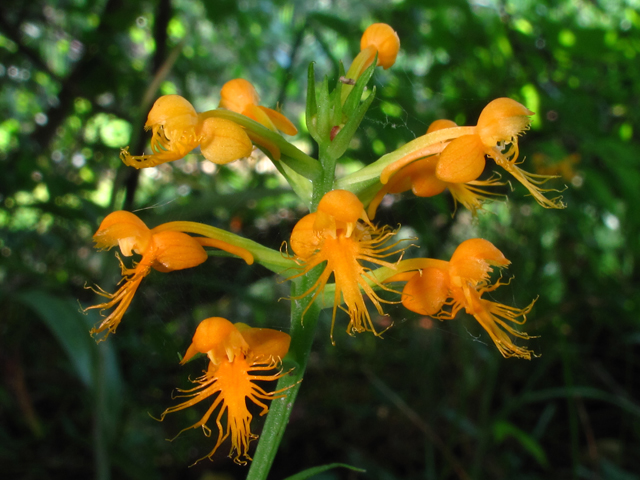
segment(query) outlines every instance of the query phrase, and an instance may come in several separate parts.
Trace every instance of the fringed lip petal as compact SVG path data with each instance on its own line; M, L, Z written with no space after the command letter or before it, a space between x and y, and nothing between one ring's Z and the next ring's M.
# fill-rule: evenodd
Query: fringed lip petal
M469 315L473 315L490 336L503 357L513 356L530 359L532 354L531 350L515 345L508 334L525 339L533 338L527 334L512 327L510 323L523 324L535 301L523 309L508 306L480 298L484 293L493 291L503 284L500 280L491 285L489 275L493 266L504 267L510 263L498 249L490 242L480 238L468 240L460 244L448 262L430 259L414 259L402 261L397 265L400 272L387 278L385 282L402 281L407 282L403 291L402 303L408 309L422 315L427 315L442 320L452 320L463 307Z
M230 457L237 463L243 465L250 461L249 448L250 442L259 437L251 432L251 423L253 416L249 410L248 403L252 403L261 408L260 415L266 414L269 409L264 402L278 398L284 390L268 392L256 382L273 382L285 375L280 368L282 359L288 351L290 340L289 334L269 329L255 329L241 323L233 324L228 320L221 317L212 317L202 321L197 328L190 346L181 363L185 363L197 353L206 353L210 362L204 374L193 382L197 384L194 388L183 390L177 389L188 400L164 410L159 420L163 420L167 414L186 409L212 397L213 401L201 419L192 425L180 431L178 435L187 430L201 427L205 436L210 438L212 431L207 424L216 409L219 409L215 421L218 432L216 443L210 453L199 459L196 463L205 458L211 459L219 447L227 438L231 439ZM266 374L274 369L276 373Z
M320 201L318 213L311 213L299 221L292 232L291 243L294 250L296 262L300 265L301 271L288 279L295 278L308 272L317 266L327 262L317 281L304 293L293 300L311 295L310 306L325 288L332 273L335 280L335 285L331 333L332 342L337 310L341 303L345 304L344 310L349 314L350 319L347 329L348 333L371 331L376 335L381 335L375 329L364 300L364 294L369 298L378 312L383 315L381 303L393 303L380 298L370 285L375 285L384 290L390 290L362 264L365 262L394 270L397 264L382 260L403 250L390 251L396 245L386 246L382 245L395 233L387 228L377 228L361 220L363 209L362 203L352 194L355 199L352 203L343 198L342 191L333 191Z
M105 341L109 334L115 333L118 326L122 318L132 301L142 280L150 272L150 260L143 258L130 275L121 263L122 268L125 273L124 284L113 294L106 293L101 289L99 290L91 289L100 295L111 299L107 302L85 308L83 312L99 308L100 312L116 307L115 309L95 327L90 330L90 334L94 336L107 330L106 334L97 340L97 342Z
M539 185L543 184L550 179L557 178L557 176L534 174L525 171L518 167L515 161L517 157L517 152L512 160L507 159L504 154L496 147L492 151L492 156L498 165L505 169L508 172L520 183L525 187L534 198L538 204L545 208L554 209L561 209L566 208L566 204L562 200L562 196L549 199L542 194L545 192L559 192L559 190L541 188Z

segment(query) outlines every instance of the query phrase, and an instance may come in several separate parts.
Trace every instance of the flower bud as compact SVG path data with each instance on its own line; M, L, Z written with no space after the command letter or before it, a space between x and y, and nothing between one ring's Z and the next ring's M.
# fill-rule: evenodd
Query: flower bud
M377 23L369 26L365 31L361 39L361 52L369 47L374 47L378 54L377 66L382 66L385 70L394 64L400 48L400 41L398 35L389 25L382 23Z

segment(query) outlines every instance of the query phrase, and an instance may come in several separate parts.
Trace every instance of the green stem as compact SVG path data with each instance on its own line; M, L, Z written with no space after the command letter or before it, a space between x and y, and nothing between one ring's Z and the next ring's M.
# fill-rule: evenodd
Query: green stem
M266 480L283 436L304 374L311 349L321 307L317 302L312 302L313 295L309 294L322 273L324 266L319 265L305 274L292 280L291 289L292 308L291 313L291 343L288 355L284 358L284 369L288 363L293 363L294 367L290 373L279 380L276 390L283 393L283 397L273 401L248 475L246 480ZM323 83L316 103L315 83L312 64L309 70L309 83L307 113L311 131L319 144L319 162L313 160L314 176L307 175L301 170L295 170L312 181L311 211L315 211L320 200L326 193L334 188L336 161L345 151L373 98L374 91L367 101L363 102L334 139L330 138L329 128L338 121L331 116L341 108L340 97L340 83L333 93L334 97L329 94L326 79ZM281 149L282 154L289 154L285 150ZM334 109L330 109L332 101Z
M298 299L294 298L304 294L312 287L323 269L315 269L305 275L292 281L291 290L292 299L291 320L291 345L287 356L284 361L285 365L291 361L295 366L291 372L280 379L277 385L277 391L286 389L283 397L275 400L271 403L270 410L246 480L266 480L272 464L287 426L295 400L299 391L308 360L320 311L316 303L309 305L312 296L308 295Z
M320 157L323 170L322 174L314 185L312 197L312 206L311 210L315 211L319 202L326 192L332 191L335 178L335 169L337 161L337 158L333 158L327 154L327 148L320 144Z

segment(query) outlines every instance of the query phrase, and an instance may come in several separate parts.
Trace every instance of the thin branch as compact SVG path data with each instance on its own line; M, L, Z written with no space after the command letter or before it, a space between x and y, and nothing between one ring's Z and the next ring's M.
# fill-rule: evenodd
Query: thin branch
M140 132L142 119L158 89L163 79L167 76L178 57L183 47L183 42L176 46L166 60L167 42L168 35L167 30L172 14L171 0L159 0L155 16L154 33L154 40L156 47L152 63L154 77L143 97L136 119L132 124ZM125 190L124 210L132 210L139 181L140 170L127 168L124 182ZM132 145L134 151L142 151L146 142L144 135L138 135Z

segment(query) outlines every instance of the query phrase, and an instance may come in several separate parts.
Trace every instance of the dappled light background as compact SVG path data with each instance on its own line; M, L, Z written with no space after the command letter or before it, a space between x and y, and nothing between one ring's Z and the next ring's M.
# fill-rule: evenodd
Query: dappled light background
M366 475L339 469L323 475L327 479L638 479L640 470L640 306L638 265L640 216L640 6L637 0L595 1L394 0L242 1L3 0L0 10L0 345L0 463L9 478L243 479L248 471L227 459L225 444L211 461L190 465L210 451L215 441L194 430L166 442L203 415L195 410L154 421L172 403L171 392L199 374L204 364L177 365L199 321L211 315L287 331L290 305L285 277L217 255L196 269L147 277L117 333L98 346L88 333L99 314L82 315L81 308L97 303L90 284L112 290L120 275L112 253L94 251L91 238L104 215L116 209L134 210L150 226L174 220L200 221L278 248L307 210L262 153L221 168L195 152L176 162L138 171L124 166L118 157L121 146L140 154L149 144L143 126L151 104L159 95L180 93L201 112L218 106L220 86L238 76L256 84L264 106L280 106L301 130L294 144L313 155L315 149L304 123L307 64L315 62L316 75L336 79L340 60L348 65L358 51L361 32L372 22L389 22L398 32L403 47L394 68L373 74L378 94L338 171L347 174L424 133L433 119L449 118L461 125L474 125L481 110L491 99L508 96L536 111L530 131L519 142L527 171L560 176L551 183L562 192L566 210L543 210L519 183L504 185L509 200L497 199L475 218L445 195L423 200L408 193L385 198L376 221L403 226L402 236L421 238L405 255L448 259L459 242L478 235L492 241L511 262L512 283L493 294L497 302L522 306L539 298L525 326L538 359L503 359L485 332L466 314L449 323L420 317L392 304L376 325L394 325L381 339L368 334L350 337L337 327L335 347L329 341L330 311L324 311L309 367L270 478L281 479L314 465L341 461L367 470Z

